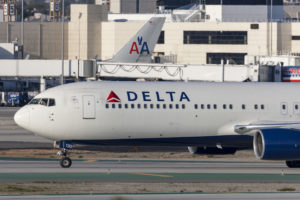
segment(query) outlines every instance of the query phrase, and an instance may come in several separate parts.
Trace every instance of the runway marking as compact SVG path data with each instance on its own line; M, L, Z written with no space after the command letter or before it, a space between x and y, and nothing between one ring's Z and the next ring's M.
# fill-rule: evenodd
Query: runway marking
M138 175L149 176L160 177L167 178L171 178L174 176L159 174L151 174L145 173L138 172L134 173L128 173L131 174Z

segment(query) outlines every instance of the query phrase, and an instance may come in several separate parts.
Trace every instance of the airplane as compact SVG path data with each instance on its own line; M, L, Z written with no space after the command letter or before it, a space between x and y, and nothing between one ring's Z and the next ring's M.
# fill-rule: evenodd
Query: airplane
M161 32L163 26L165 21L165 17L153 17L144 24L144 25L122 48L118 51L116 55L114 55L112 59L105 61L114 62L125 62L129 63L142 62L147 62L147 63L151 62L151 56L154 50L154 48L157 42Z
M300 93L300 85L296 83L216 83L194 82L136 82L130 81L126 82L112 81L95 81L66 84L46 90L38 95L28 104L16 112L14 119L19 126L40 136L53 140L62 150L58 152L61 157L60 162L61 167L69 168L73 161L67 156L73 144L97 145L148 146L188 146L190 152L204 154L233 154L237 150L253 148L257 158L263 160L285 160L287 166L293 168L300 167Z

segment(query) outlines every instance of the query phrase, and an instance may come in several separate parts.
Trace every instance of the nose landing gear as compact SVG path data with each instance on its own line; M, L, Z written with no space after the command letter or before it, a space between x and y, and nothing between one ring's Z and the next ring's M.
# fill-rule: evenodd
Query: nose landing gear
M60 151L58 151L57 155L61 157L60 162L59 162L61 167L64 168L70 168L72 164L72 160L68 157L68 153L70 153L67 151L72 149L72 143L65 141L60 141L59 144L59 148L63 149Z
M72 164L72 160L67 156L68 151L67 153L67 149L63 149L63 150L58 152L57 154L58 156L62 156L62 158L60 160L60 166L63 168L70 168Z

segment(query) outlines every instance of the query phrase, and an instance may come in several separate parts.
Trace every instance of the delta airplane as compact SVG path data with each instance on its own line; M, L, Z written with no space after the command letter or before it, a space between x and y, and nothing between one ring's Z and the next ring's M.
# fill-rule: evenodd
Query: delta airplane
M237 150L253 148L257 159L272 160L285 160L288 167L300 167L300 93L300 85L293 83L214 83L192 82L122 82L96 81L73 83L64 85L49 89L36 96L30 103L19 110L14 117L16 124L40 136L56 141L62 150L60 164L64 168L70 167L73 161L67 156L73 144L101 145L152 146L189 146L189 150L195 153L206 154L222 154L233 153Z

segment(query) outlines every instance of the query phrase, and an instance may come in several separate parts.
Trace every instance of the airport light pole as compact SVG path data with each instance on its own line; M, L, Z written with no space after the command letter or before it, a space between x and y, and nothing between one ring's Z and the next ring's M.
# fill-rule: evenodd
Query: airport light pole
M273 26L272 28L273 20L273 0L271 0L271 11L270 9L271 17L271 21L270 19L271 23L271 35L270 39L271 37L270 46L270 56L272 56L273 52L272 53L273 40L272 42L273 36L273 32L272 34L273 30Z
M22 7L21 11L22 9L21 13L22 11L21 16L21 39L22 53L22 59L24 59L24 0L22 0Z
M82 14L80 11L78 18L79 23L78 28L78 60L80 60L80 52L81 54L80 49L80 22L82 15Z
M62 0L62 51L61 49L62 55L61 54L62 58L62 72L60 82L61 85L65 84L64 83L64 0Z

